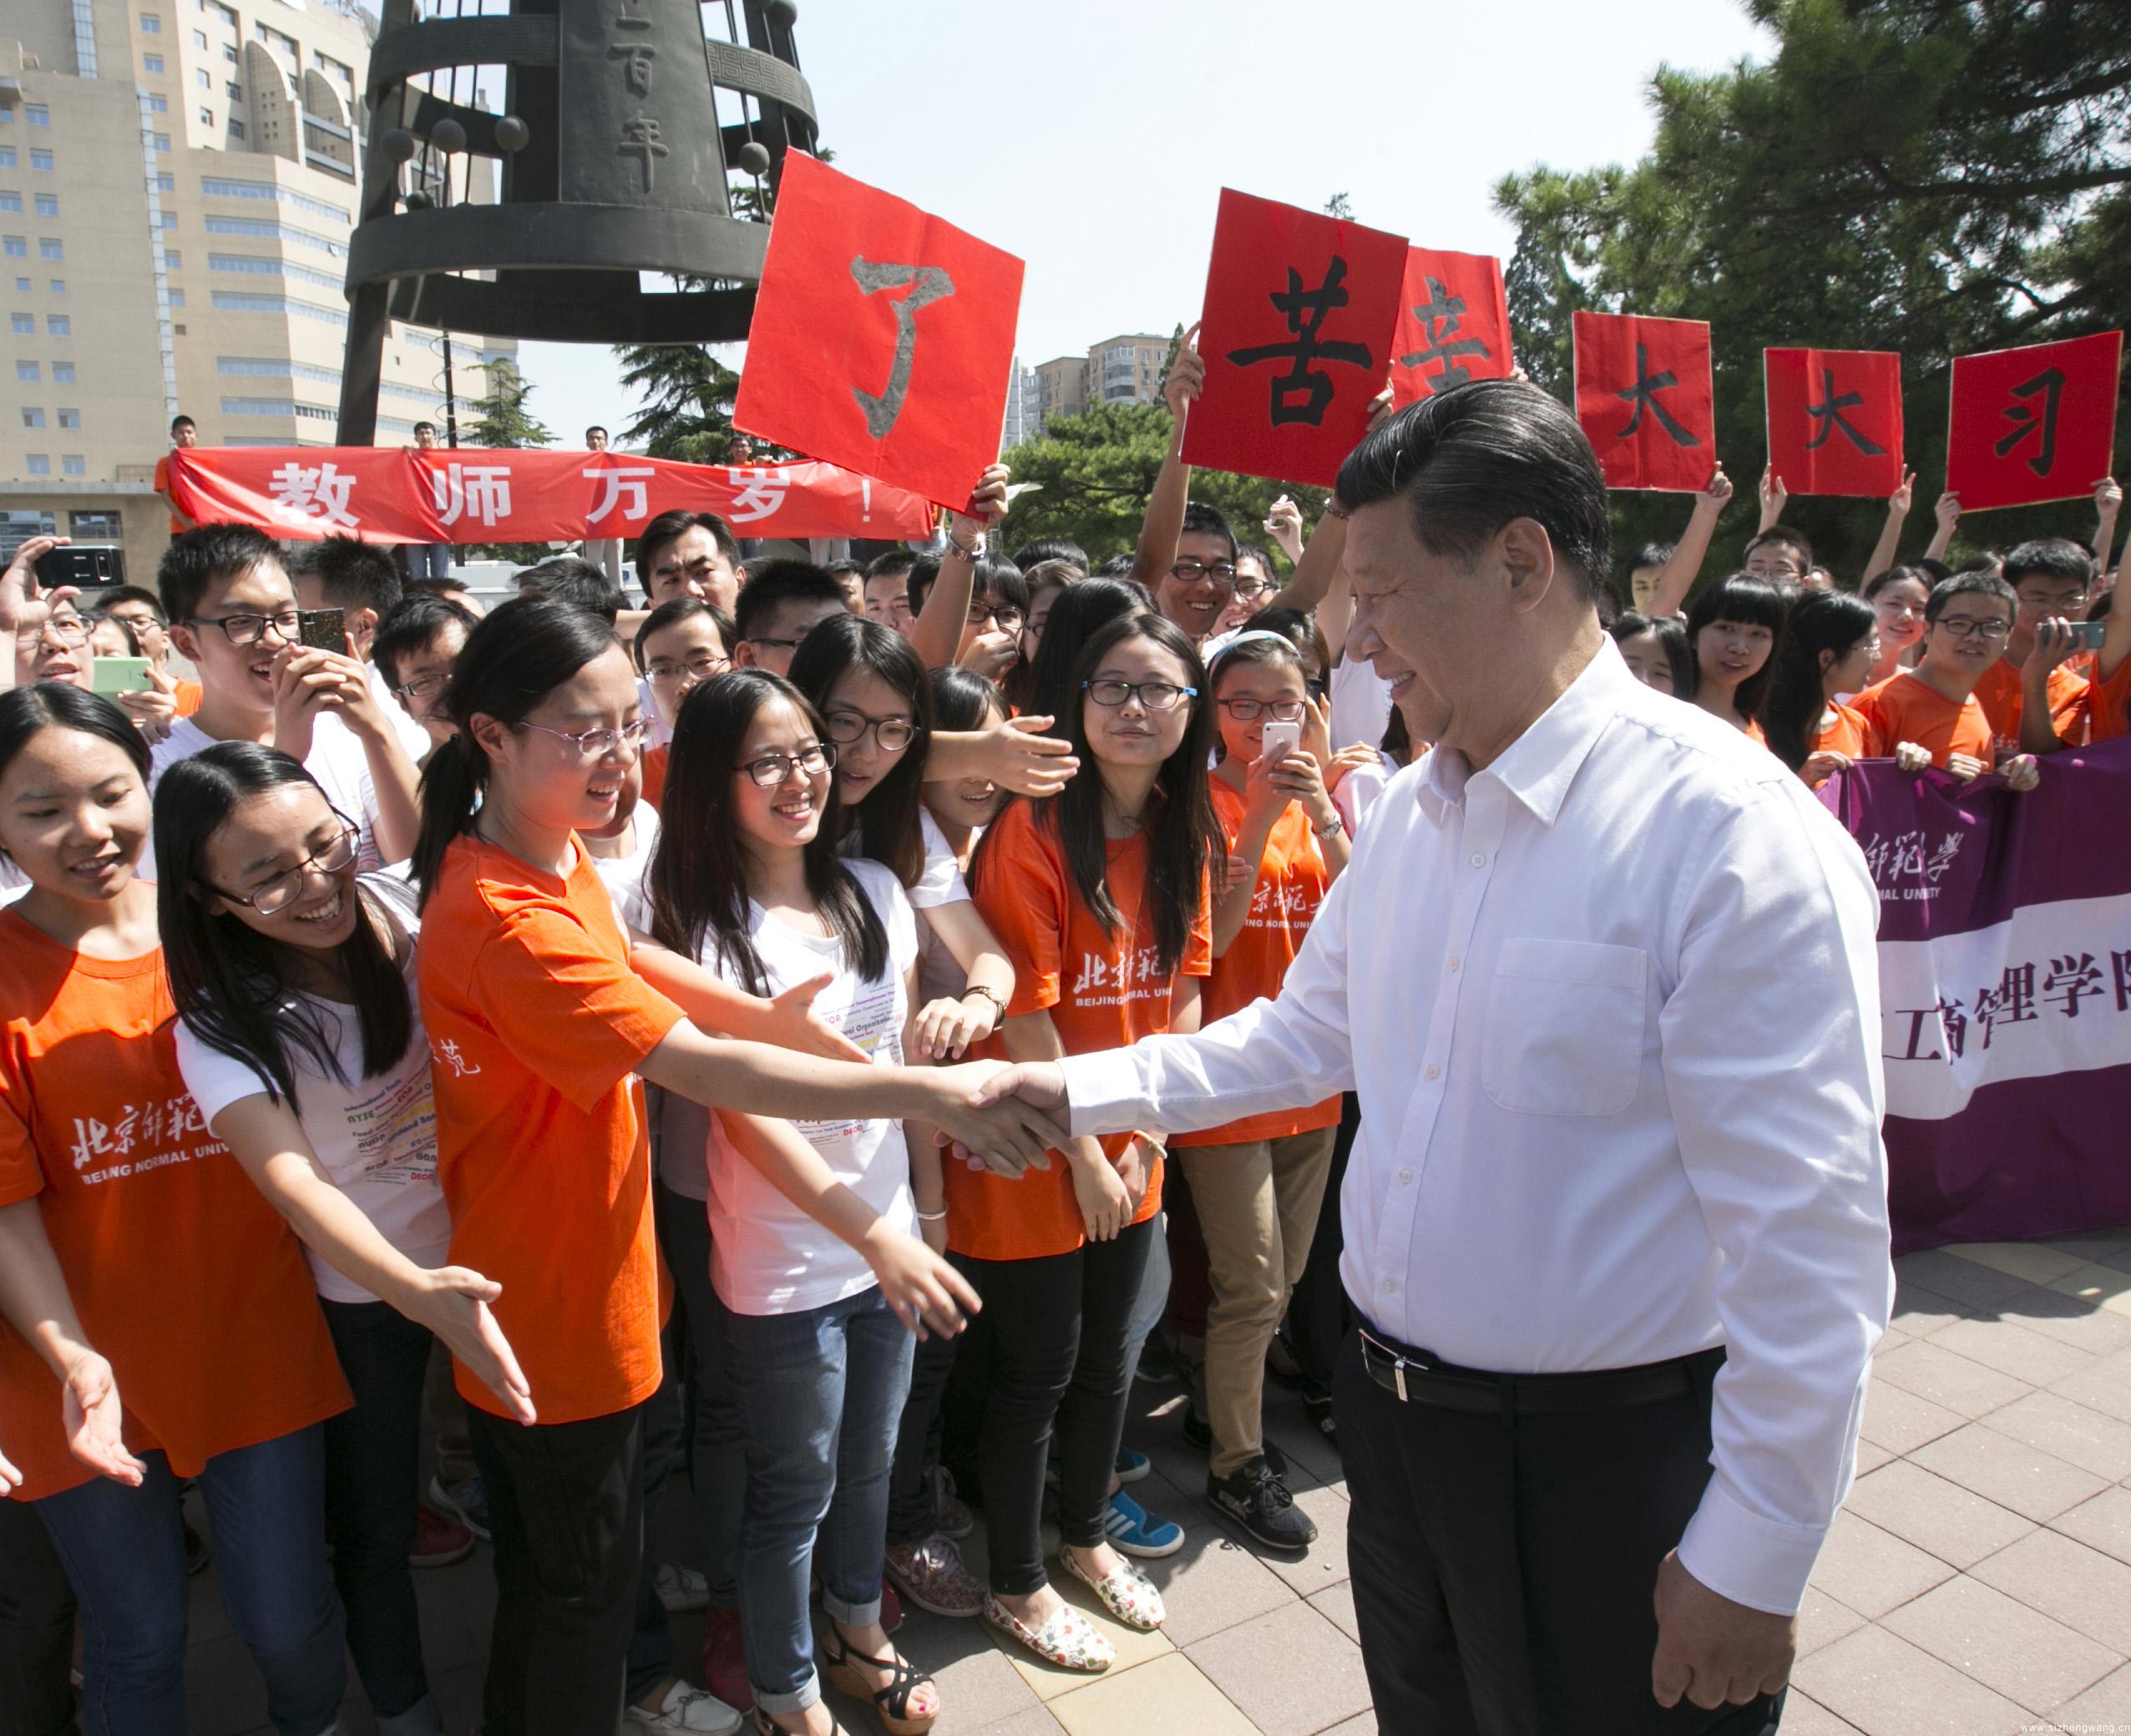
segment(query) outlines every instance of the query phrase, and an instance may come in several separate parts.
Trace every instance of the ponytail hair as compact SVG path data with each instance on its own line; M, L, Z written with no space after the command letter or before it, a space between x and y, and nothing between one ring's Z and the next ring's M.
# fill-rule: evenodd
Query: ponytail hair
M424 903L434 886L450 843L465 830L487 786L491 769L488 757L472 736L471 720L486 715L508 726L521 723L549 693L620 642L611 625L597 615L559 598L534 594L504 602L475 625L459 655L441 703L457 732L428 757L420 783L422 822L410 868Z

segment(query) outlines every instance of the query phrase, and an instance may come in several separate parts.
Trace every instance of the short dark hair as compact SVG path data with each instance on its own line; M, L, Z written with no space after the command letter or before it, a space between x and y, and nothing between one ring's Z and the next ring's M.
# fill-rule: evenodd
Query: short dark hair
M1020 569L1010 561L987 556L978 561L972 586L972 599L989 595L1000 599L1026 612L1030 593ZM941 564L937 555L919 556L907 577L906 593L912 615L919 614L937 579Z
M215 580L226 575L235 576L267 562L281 563L281 549L274 541L251 525L220 522L197 525L174 539L159 562L157 584L165 620L172 624L190 620Z
M170 432L174 435L180 427L196 427L194 419L188 415L180 414L174 418L170 426Z
M1116 579L1129 579L1136 564L1135 554L1121 552L1106 558L1091 576Z
M402 596L421 594L447 597L473 595L473 587L463 580L450 577L438 578L425 576L402 580Z
M1982 572L1995 574L2002 574L2005 557L1996 550L1985 549L1966 557L1953 570L1958 574Z
M625 595L610 584L601 567L579 556L556 556L522 571L516 576L520 595L532 594L555 597L600 616L610 628L626 604Z
M2065 581L2076 581L2090 590L2097 577L2096 563L2089 550L2070 538L2054 536L2032 539L2015 546L2003 559L2002 575L2007 584L2016 587L2024 578L2033 576Z
M833 603L840 609L847 605L843 586L824 569L810 562L791 559L772 559L751 569L749 579L738 595L732 619L740 640L750 640L786 602Z
M1341 466L1335 493L1349 510L1405 495L1414 534L1430 552L1471 560L1485 542L1513 519L1531 518L1545 530L1559 559L1577 573L1586 599L1595 604L1609 568L1611 546L1607 490L1595 453L1573 414L1546 392L1528 382L1494 379L1469 382L1417 400L1368 433Z
M380 545L344 534L301 546L291 561L291 570L317 578L329 605L347 610L369 608L382 620L402 599L402 581L395 560Z
M694 527L708 530L721 555L736 567L742 560L738 544L726 522L716 514L672 509L657 514L647 524L635 544L632 555L639 584L649 595L653 555Z
M607 428L602 425L593 424L587 427L585 433L588 440L592 434L596 433L611 438Z
M437 433L436 425L432 422L425 419L416 422L413 425L413 432L418 434L426 429L433 435Z
M833 576L851 575L859 577L863 580L866 574L866 568L864 564L847 556L824 563L823 568Z
M109 615L114 605L129 603L144 603L153 608L160 620L163 616L163 603L154 592L138 585L124 585L97 593L94 600L94 612L99 615Z
M715 605L694 595L684 595L670 600L652 610L639 627L633 644L633 656L640 673L646 668L648 639L655 634L699 615L709 618L719 635L721 645L729 660L739 635L732 617Z
M1187 504L1179 529L1179 536L1195 534L1218 537L1228 544L1232 561L1238 550L1237 539L1227 519L1219 510L1202 502L1191 501Z
M400 662L426 649L447 626L456 621L470 635L480 619L458 602L432 593L414 590L403 597L380 621L372 643L371 657L390 688L400 685Z
M917 559L914 553L906 549L898 548L885 551L875 556L867 565L866 574L868 580L877 578L908 575Z
M1662 567L1668 564L1676 550L1676 544L1649 542L1643 544L1637 549L1628 564L1630 572L1653 567Z
M1076 567L1083 577L1090 574L1090 558L1080 544L1068 538L1054 536L1033 539L1012 552L1011 560L1025 575L1036 565L1046 560L1062 560Z
M1271 550L1263 544L1239 541L1236 546L1235 559L1238 564L1246 559L1255 559L1268 579L1278 587L1281 584L1279 570Z
M1926 623L1936 625L1946 605L1956 597L1965 595L1983 595L2001 601L2009 612L2017 607L2017 599L2011 585L1995 572L1984 570L1963 570L1935 585L1924 609Z
M1810 540L1804 534L1789 526L1779 524L1758 533L1749 539L1743 552L1742 560L1763 546L1772 545L1788 547L1798 554L1802 573L1810 571L1816 563Z

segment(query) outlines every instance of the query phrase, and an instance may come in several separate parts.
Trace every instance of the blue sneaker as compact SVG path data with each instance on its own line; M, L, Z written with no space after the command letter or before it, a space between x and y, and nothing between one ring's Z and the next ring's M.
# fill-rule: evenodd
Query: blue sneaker
M1182 1546L1184 1529L1175 1522L1152 1516L1133 1498L1120 1491L1111 1497L1104 1517L1106 1541L1123 1554L1146 1558L1157 1558L1172 1554Z
M1128 1485L1144 1480L1151 1472L1151 1461L1146 1455L1126 1446L1121 1446L1115 1462L1115 1473L1121 1483Z

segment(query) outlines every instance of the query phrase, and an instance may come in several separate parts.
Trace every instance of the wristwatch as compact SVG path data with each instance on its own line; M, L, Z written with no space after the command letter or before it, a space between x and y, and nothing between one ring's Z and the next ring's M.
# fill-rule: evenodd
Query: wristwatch
M1313 826L1314 834L1323 840L1339 836L1345 829L1344 819L1335 808L1328 824L1321 827Z
M971 984L966 988L961 998L965 1000L973 995L981 996L990 1001L996 1010L993 1030L1001 1028L1007 1015L1006 1002L995 989L985 984Z
M942 535L949 549L973 562L981 558L986 547L986 533L981 530L977 533L973 544L965 545L956 539L953 525L950 522L942 527Z

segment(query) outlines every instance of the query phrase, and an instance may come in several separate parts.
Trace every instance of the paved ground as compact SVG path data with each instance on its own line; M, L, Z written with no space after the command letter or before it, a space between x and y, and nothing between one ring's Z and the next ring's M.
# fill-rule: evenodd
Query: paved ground
M1806 1605L1785 1736L2009 1736L2014 1732L2131 1729L2131 1228L2087 1237L1930 1252L1901 1260L1896 1318L1875 1367L1855 1490L1823 1555ZM1188 1526L1185 1549L1152 1568L1172 1611L1164 1634L1141 1637L1111 1627L1121 1664L1102 1678L1056 1673L995 1644L980 1625L913 1615L899 1638L907 1653L938 1673L948 1709L940 1728L974 1736L1227 1736L1374 1733L1344 1566L1347 1498L1338 1465L1288 1393L1273 1390L1267 1425L1291 1455L1298 1501L1319 1521L1323 1541L1299 1563L1275 1559L1233 1541L1199 1502L1204 1469L1177 1435L1177 1389L1140 1386L1129 1438L1153 1457L1156 1475L1136 1493ZM482 1658L493 1598L485 1549L458 1568L418 1575L433 1684L453 1736L477 1730ZM195 1736L266 1736L262 1690L222 1613L210 1575L195 1587L189 1677ZM373 1736L357 1693L343 1725L347 1736ZM855 1706L838 1705L853 1735L878 1728ZM699 1624L677 1621L683 1658L691 1657ZM662 1516L685 1549L677 1502ZM1078 1582L1066 1593L1092 1609Z

